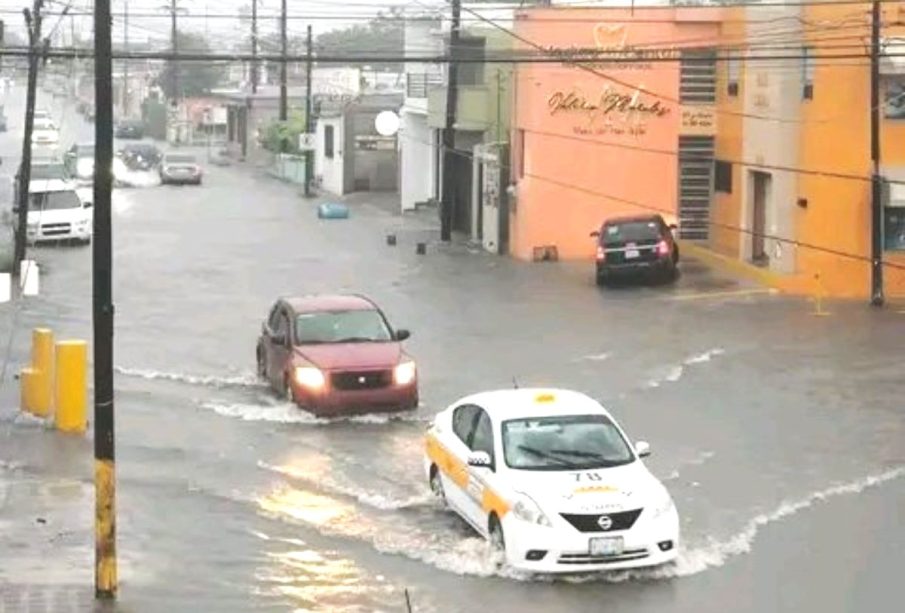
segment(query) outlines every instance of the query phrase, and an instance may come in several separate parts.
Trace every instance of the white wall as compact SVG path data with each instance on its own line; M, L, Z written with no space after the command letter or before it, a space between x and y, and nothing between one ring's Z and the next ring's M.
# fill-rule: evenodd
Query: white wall
M771 166L798 167L799 118L802 102L802 75L801 62L798 58L788 60L744 61L743 93L745 117L743 121L744 141L742 159L751 163ZM794 226L798 195L798 174L786 171L737 165L737 172L744 172L741 227L752 230L754 193L750 171L761 171L772 175L766 203L766 234L779 237L792 237L796 235ZM748 28L748 38L753 41L761 41L776 28L776 23L786 23L788 40L795 40L800 34L801 7L796 5L783 6L763 6L747 9L747 17L752 20ZM795 247L772 239L765 239L765 248L771 269L784 273L793 273L795 269ZM751 234L742 234L740 259L750 260L752 248ZM773 52L752 50L750 55L769 54Z
M320 188L336 195L342 195L344 191L344 167L343 158L345 151L343 121L341 117L319 119L317 124L315 162L315 176L320 179ZM333 157L328 159L325 155L325 132L327 126L332 126L334 131L333 144Z
M433 131L428 127L426 115L402 111L399 135L401 182L400 186L402 211L413 210L418 202L426 201L433 196L436 182L434 161L436 154L433 138Z

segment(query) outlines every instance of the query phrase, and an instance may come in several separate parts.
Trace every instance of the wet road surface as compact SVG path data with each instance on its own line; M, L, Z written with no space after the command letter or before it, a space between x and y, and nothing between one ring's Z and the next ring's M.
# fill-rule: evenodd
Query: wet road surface
M116 190L114 199L119 539L123 611L247 610L402 611L407 588L414 611L821 611L887 610L899 600L896 580L905 560L905 432L901 368L904 315L853 304L832 305L830 317L814 317L809 303L741 286L688 262L676 287L596 289L588 265L520 263L431 242L426 256L416 256L414 242L434 235L429 217L401 220L385 212L380 196L358 195L346 221L321 221L298 190L248 169L208 166L204 186ZM678 564L665 569L559 579L523 576L493 567L485 544L430 498L421 467L423 431L433 414L467 392L513 385L552 385L577 389L601 399L635 439L650 440L655 451L648 464L670 490L681 514L684 543ZM383 306L394 325L414 331L408 346L421 372L422 406L411 416L318 420L276 399L254 376L254 345L268 307L277 296L322 291L363 291ZM88 603L92 581L92 441L63 437L15 413L16 385L7 375L0 412L0 586L6 585L7 603L54 597ZM90 338L90 248L41 247L32 252L42 266L42 297L3 309L4 335L13 329L12 364L26 360L29 328L50 324L59 336ZM69 134L91 137L91 128L74 117ZM389 228L400 235L397 248L385 245ZM0 140L3 153L15 148L13 135Z

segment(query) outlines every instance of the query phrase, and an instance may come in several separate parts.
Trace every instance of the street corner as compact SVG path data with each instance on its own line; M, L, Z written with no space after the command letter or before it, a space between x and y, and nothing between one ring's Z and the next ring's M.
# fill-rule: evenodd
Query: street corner
M774 300L783 294L765 275L771 274L755 266L733 260L692 243L682 242L682 256L679 267L680 271L680 278L664 299L668 301L693 303L698 302L731 301L743 300L747 302L769 300Z

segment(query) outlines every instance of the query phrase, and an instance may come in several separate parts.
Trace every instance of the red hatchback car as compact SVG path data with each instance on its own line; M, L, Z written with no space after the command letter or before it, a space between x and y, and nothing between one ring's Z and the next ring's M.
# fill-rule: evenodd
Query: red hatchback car
M401 343L411 335L407 330L393 330L381 310L367 298L354 295L323 295L281 299L276 302L263 326L256 353L258 373L289 400L317 415L326 416L373 412L389 412L416 409L419 398L416 367L413 359L404 352Z

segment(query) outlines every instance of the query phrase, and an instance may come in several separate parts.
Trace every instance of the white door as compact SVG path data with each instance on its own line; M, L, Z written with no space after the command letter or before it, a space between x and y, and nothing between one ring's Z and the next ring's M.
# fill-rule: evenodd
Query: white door
M500 175L499 156L495 153L486 155L482 175L482 208L482 239L484 250L496 254L500 253L499 239L500 231L499 225L500 221L499 207L500 203Z

